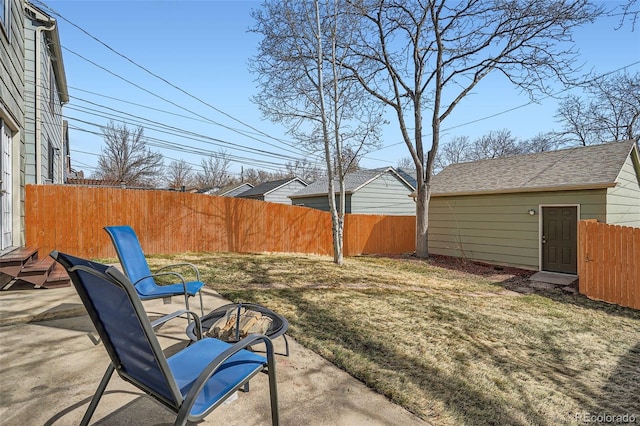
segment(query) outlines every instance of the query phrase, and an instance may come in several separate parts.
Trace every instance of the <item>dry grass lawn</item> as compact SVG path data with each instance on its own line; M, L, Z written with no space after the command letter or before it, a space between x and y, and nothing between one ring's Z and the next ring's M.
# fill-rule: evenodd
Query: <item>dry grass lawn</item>
M215 253L152 257L149 264L157 267L177 260L194 262L199 266L208 285L231 300L260 303L284 315L290 322L289 333L301 343L425 420L438 425L461 424L549 425L581 423L587 413L593 416L634 416L637 423L640 419L640 312L586 299L582 296L551 291L528 294L517 291L525 280L517 270L503 270L444 259L420 260L410 258L360 257L347 259L343 267L335 266L328 257L274 254L233 254Z

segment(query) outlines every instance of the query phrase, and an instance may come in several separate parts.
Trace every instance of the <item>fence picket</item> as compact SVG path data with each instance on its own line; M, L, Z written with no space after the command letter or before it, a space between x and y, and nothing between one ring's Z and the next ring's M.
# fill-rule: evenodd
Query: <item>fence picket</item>
M640 228L625 227L585 221L580 221L578 271L580 284L579 291L590 298L609 302L636 309L640 309L640 255Z

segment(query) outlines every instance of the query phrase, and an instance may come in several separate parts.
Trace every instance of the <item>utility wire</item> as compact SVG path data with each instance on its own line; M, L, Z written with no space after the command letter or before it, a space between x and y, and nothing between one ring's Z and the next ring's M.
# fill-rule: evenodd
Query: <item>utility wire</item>
M32 0L36 3L39 4L51 12L79 30L115 54L126 60L135 66L191 98L197 101L219 113L268 138L289 146L295 148L295 145L274 137L227 113L219 109L207 102L172 83L171 82L138 63L127 56L119 52L81 27L72 22L50 7L39 0Z
M441 130L443 132L448 131L473 124L500 116L528 106L552 97L555 97L570 90L576 89L574 87L568 87L552 94L547 95L535 101L531 100L528 102L499 112L473 120L449 127ZM591 83L610 75L621 71L636 65L640 64L640 60L632 63L599 75L583 82L582 85ZM370 152L381 151L385 149L400 145L405 144L405 140L379 148ZM421 135L424 137L428 137L432 135L431 133ZM385 160L377 159L380 161L387 161ZM374 159L369 157L365 156L370 159Z

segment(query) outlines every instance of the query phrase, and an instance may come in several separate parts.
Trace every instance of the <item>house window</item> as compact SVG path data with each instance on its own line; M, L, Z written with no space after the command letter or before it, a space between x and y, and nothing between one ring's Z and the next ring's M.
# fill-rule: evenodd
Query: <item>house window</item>
M12 0L0 0L0 26L6 35L10 41L10 34L11 12L11 4Z
M11 150L12 132L8 127L3 119L0 118L0 251L12 245L12 188Z
M55 77L53 69L53 66L51 66L49 72L49 101L50 111L53 116L55 113L54 107L55 103Z
M55 150L50 140L48 143L48 175L47 177L50 183L54 183L54 163Z

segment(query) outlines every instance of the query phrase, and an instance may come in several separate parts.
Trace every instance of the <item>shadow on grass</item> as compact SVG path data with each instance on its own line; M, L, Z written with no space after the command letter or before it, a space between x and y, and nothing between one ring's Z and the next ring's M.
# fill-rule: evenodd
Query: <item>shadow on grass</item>
M422 348L400 349L396 341L381 334L363 333L363 325L354 321L349 312L349 303L337 308L304 297L310 290L273 290L266 292L258 290L225 292L228 298L269 304L269 294L276 296L278 302L293 308L297 315L290 319L290 332L301 343L322 355L334 364L422 418L436 423L475 424L573 424L581 413L565 411L559 405L546 412L545 405L560 400L574 404L586 412L620 414L640 410L638 403L632 396L640 393L640 349L638 345L621 357L615 372L601 390L588 379L592 370L598 367L589 363L577 364L571 360L576 348L567 346L566 336L562 331L538 330L535 338L526 338L521 342L503 342L518 347L514 354L502 351L483 340L492 324L478 321L463 306L443 305L436 301L410 315L431 315L434 322L442 324L443 332L454 332L456 336L444 338L453 342L446 356L464 358L452 367L445 367L420 355ZM385 298L385 291L365 290L357 293L379 300ZM471 377L485 374L473 369L481 364L489 369L490 377ZM546 391L539 395L528 387L535 386L549 386ZM453 318L463 326L447 328L447 322ZM582 303L595 310L598 304L585 298ZM488 382L497 389L482 388L480 384ZM545 392L551 395L547 403L538 399L545 396ZM399 380L405 384L399 386L387 383ZM406 292L407 300L419 296ZM634 318L640 318L637 314L626 313ZM454 344L461 341L460 349ZM443 420L442 415L451 417Z
M362 370L348 360L327 352L329 347L350 352L356 352L364 356L373 363L382 366L381 370L398 366L411 367L411 374L404 376L412 384L424 390L428 398L434 401L440 401L456 419L456 423L467 424L526 424L519 419L513 416L499 400L469 384L459 372L446 373L435 366L426 364L418 355L414 356L399 352L392 340L382 341L364 336L359 326L344 316L340 316L318 303L311 302L303 297L304 290L278 290L278 297L286 303L295 306L296 310L305 314L305 322L292 321L290 330L293 336L306 346L322 355L334 364L422 418L432 421L437 420L438 413L431 409L419 406L414 402L406 400L402 394L389 389L384 389L384 379L375 372ZM260 291L255 291L226 292L226 297L250 299L260 303ZM544 418L534 416L525 423L540 424L546 423Z

